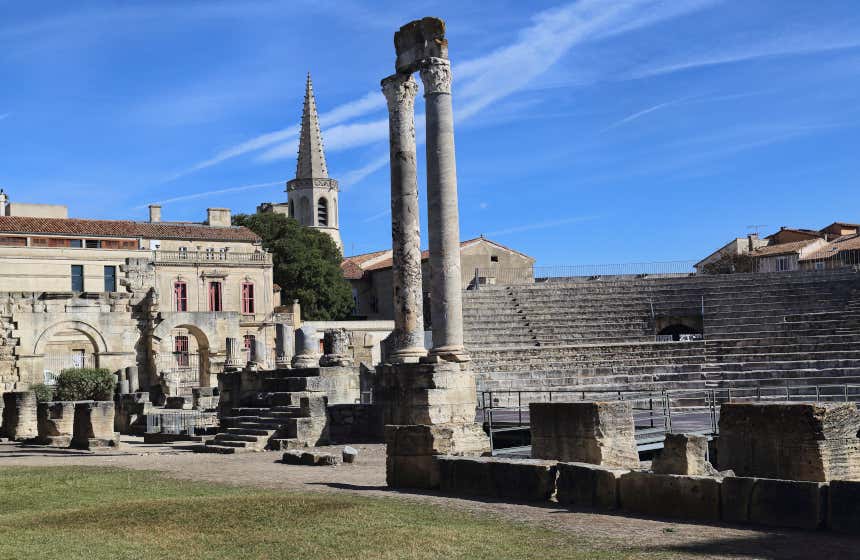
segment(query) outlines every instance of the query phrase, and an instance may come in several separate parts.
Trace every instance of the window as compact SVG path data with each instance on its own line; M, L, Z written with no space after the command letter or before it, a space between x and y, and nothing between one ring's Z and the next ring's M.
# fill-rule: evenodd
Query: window
M292 218L295 218L295 212L294 203L291 199L289 202L288 216Z
M174 337L174 352L177 366L186 367L189 365L189 340L187 335L178 335Z
M74 248L82 248L83 244L83 241L79 239L73 239L69 240L69 247Z
M84 292L84 278L83 265L71 265L71 290L74 292Z
M187 247L183 246L179 246L181 247L178 247L178 258L181 260L187 260L188 256Z
M825 268L825 262L823 261L816 261L814 264L814 270L818 271L819 270L824 270Z
M242 284L241 298L242 310L242 314L255 314L254 293L254 284L246 282Z
M215 249L213 248L206 248L205 251L205 259L208 260L214 260L215 258Z
M776 271L780 272L785 271L790 271L790 264L789 257L786 256L776 257Z
M222 286L221 282L209 282L209 311L216 312L222 311Z
M250 361L252 349L254 345L255 341L255 336L250 334L243 335L244 350L246 358L246 361Z
M116 292L116 266L104 266L104 292Z
M498 263L499 262L499 258L497 255L493 255L490 257L490 261L494 263Z
M325 198L321 197L318 201L317 208L317 225L322 226L328 226L328 203Z
M88 239L89 240L85 240L85 247L88 248L101 248L101 241Z
M178 281L174 283L174 292L175 310L184 312L188 310L187 291L187 286L185 282Z
M27 245L27 237L0 237L0 246L14 246L23 247Z

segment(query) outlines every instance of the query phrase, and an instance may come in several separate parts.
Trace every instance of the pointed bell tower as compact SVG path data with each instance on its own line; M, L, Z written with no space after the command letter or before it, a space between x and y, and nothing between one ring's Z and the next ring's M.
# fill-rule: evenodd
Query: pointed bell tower
M329 234L342 251L343 247L339 232L339 219L338 204L339 186L336 180L329 178L326 163L317 110L310 73L308 73L303 108L295 179L287 181L286 190L288 195L289 215L305 226L314 228Z

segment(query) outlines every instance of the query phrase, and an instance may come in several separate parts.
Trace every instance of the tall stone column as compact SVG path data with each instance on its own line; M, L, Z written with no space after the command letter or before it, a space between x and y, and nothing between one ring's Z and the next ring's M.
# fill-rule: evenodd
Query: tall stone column
M392 274L395 329L392 338L392 349L389 355L391 363L415 362L426 354L424 347L423 302L418 193L414 115L414 100L419 86L411 76L398 73L383 79L381 85L388 104L389 116L391 185L392 240L393 255Z
M458 202L451 89L451 66L447 58L427 57L419 63L420 74L424 85L426 122L428 225L431 273L432 277L431 312L433 343L430 355L447 361L465 362L470 359L464 347L462 312L462 290Z

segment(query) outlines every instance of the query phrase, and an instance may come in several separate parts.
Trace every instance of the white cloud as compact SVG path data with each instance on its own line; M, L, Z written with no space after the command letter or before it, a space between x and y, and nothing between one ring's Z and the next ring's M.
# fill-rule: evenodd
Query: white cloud
M164 199L153 203L154 204L168 204L183 201L198 199L222 194L252 190L275 186L284 184L283 181L275 181L273 182L245 185L195 193ZM148 205L138 205L136 209L144 208Z
M543 221L503 229L487 233L486 236L501 236L509 234L541 229L546 229L558 227L566 225L585 222L597 219L597 216L586 216L582 217L573 217L564 219Z

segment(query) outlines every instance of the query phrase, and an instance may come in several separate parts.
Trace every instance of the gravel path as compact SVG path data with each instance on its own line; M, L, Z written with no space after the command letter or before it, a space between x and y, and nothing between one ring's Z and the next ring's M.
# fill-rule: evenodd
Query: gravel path
M385 458L383 445L352 445L360 451L357 464L334 467L311 467L286 465L279 462L280 454L267 452L231 455L193 454L180 446L144 445L139 438L124 438L119 450L93 453L0 443L0 466L64 466L73 465L106 466L160 471L174 478L277 489L318 492L345 492L368 496L382 496L443 505L483 514L494 514L520 522L534 523L557 530L569 532L607 548L634 547L649 551L664 551L671 557L793 559L819 558L825 560L860 558L860 539L827 533L784 530L766 530L725 525L708 525L649 519L562 508L553 504L539 505L514 504L477 499L452 498L436 494L393 491L385 487ZM340 446L318 448L340 454Z

